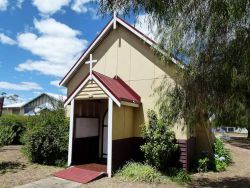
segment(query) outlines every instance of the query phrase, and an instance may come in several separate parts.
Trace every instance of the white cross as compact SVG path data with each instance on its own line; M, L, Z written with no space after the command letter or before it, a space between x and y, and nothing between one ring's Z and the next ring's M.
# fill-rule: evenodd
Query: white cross
M116 26L117 14L115 10L113 13L113 29L116 29Z
M90 75L92 75L93 63L96 63L97 61L98 60L93 60L92 58L92 54L90 54L90 60L85 62L85 64L90 64Z

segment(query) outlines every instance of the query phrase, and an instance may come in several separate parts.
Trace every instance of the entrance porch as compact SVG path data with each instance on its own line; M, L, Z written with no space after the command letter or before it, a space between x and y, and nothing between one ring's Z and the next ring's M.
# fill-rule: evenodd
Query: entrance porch
M140 97L123 81L117 76L111 78L96 72L92 71L83 80L81 84L77 87L73 93L69 95L65 102L65 106L70 103L70 125L69 138L68 161L68 166L73 165L79 165L91 163L107 164L107 169L106 171L109 177L111 177L113 163L117 166L126 160L129 160L134 152L134 145L135 140L134 135L134 108L140 107ZM112 149L114 142L115 149ZM124 153L124 155L119 155L119 153ZM118 148L122 146L127 148ZM115 156L113 160L113 151ZM122 149L127 149L126 151Z
M74 115L73 135L72 150L72 158L71 165L80 165L84 164L93 163L107 164L107 144L108 112L108 99L99 99L97 100L75 100Z

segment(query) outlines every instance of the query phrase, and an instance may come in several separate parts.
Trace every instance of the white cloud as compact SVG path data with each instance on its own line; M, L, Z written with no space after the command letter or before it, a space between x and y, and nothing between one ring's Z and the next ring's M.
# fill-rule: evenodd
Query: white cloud
M33 90L43 90L43 88L38 84L34 82L28 82L12 83L8 82L0 81L0 87L1 89L12 90L28 91Z
M60 87L59 84L60 80L54 80L50 82L50 85L57 86L55 87Z
M69 69L70 69L71 65L65 63L65 65L63 64L57 64L57 65L48 61L38 61L28 60L23 63L18 65L15 69L15 70L20 71L35 71L40 73L44 75L50 75L58 77L63 77Z
M23 8L22 7L24 0L17 0L16 6L19 8Z
M155 24L151 24L153 23L151 18L150 16L146 14L143 14L138 16L135 24L135 27L139 30L144 34L150 38L156 41L157 41L157 25Z
M0 11L4 11L7 10L8 2L7 0L0 0Z
M80 31L74 30L68 26L62 23L58 22L55 20L51 18L43 20L39 21L38 22L35 18L34 23L35 27L41 34L53 36L58 37L74 37L80 34Z
M71 9L77 13L88 13L92 16L90 17L95 20L100 18L100 17L97 13L97 9L93 8L94 7L87 6L87 4L93 2L91 3L96 3L99 1L97 0L73 0L72 4L71 5Z
M18 44L20 47L29 51L33 54L39 56L42 60L29 60L17 66L15 70L22 71L37 71L42 74L47 75L51 75L59 77L62 77L72 65L82 51L87 45L87 41L77 38L80 32L76 30L71 29L70 27L51 18L49 19L44 19L40 21L34 20L34 24L36 29L40 35L29 32L19 34L17 38Z
M49 15L53 14L58 11L62 9L63 6L68 6L70 1L71 0L33 0L33 5L36 6L39 11L43 14L49 14Z
M78 13L84 13L88 12L88 7L87 9L86 4L94 0L74 0L71 6L71 9Z
M0 42L4 44L6 44L13 45L17 43L14 41L14 40L2 33L0 33Z

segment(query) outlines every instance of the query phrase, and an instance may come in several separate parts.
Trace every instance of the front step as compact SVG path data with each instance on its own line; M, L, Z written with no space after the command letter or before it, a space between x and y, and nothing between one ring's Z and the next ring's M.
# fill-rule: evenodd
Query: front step
M56 176L56 177L64 179L69 180L80 183L85 184L100 178L107 176L106 172L102 172L86 169L82 169L84 168L75 166L77 167L72 166L64 170L58 172L53 175Z

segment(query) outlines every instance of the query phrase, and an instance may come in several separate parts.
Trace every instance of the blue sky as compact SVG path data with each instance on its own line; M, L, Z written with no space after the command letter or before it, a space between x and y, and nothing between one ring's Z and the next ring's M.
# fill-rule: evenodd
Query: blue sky
M5 92L9 94L18 94L21 101L26 101L36 96L42 92L46 92L58 94L65 94L65 88L58 88L58 83L64 75L74 63L75 61L87 47L101 30L111 17L108 15L103 18L97 14L97 4L89 0L0 0L0 93ZM131 23L135 22L133 16L125 19Z

